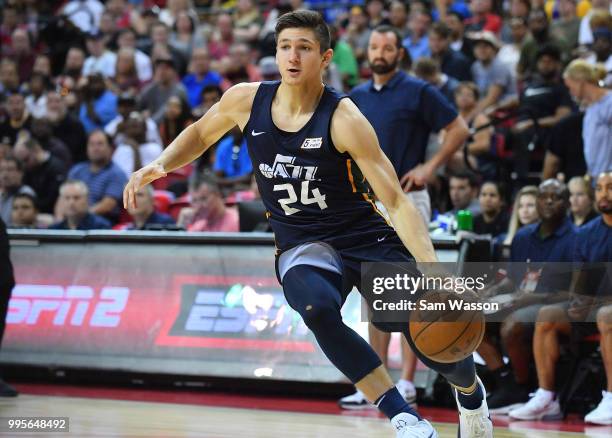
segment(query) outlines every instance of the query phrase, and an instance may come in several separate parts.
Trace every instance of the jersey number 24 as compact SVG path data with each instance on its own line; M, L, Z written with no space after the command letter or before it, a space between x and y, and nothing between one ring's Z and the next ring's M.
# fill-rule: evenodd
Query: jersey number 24
M273 186L273 191L287 191L288 198L279 199L278 201L287 216L300 212L301 210L292 206L292 205L299 201L294 186L289 183L285 184L278 184ZM309 181L302 181L301 186L301 192L300 201L302 205L318 204L319 207L322 211L328 207L325 201L326 196L321 194L318 188L313 188L312 193L313 197L309 197Z

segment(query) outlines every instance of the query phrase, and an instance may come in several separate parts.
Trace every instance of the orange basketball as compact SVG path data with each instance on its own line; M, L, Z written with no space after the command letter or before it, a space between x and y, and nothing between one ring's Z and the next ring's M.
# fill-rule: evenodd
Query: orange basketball
M479 346L485 331L485 318L482 310L473 310L478 308L478 303L474 300L451 292L441 291L426 293L417 303L417 309L411 312L409 327L409 331L416 347L422 354L435 361L442 363L450 363L459 361L471 355Z

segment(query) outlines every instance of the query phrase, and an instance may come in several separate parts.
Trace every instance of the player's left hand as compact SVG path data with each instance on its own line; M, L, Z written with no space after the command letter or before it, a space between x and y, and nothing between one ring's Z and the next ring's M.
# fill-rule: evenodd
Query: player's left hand
M429 165L425 164L419 164L407 173L401 178L400 183L404 192L408 192L416 190L422 190L425 186L431 177L433 173L433 169Z

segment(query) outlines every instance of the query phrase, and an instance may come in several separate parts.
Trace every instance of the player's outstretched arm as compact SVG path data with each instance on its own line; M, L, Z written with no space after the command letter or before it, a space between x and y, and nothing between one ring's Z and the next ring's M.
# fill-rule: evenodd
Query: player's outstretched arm
M433 245L419 212L403 193L392 165L380 147L374 129L350 99L343 99L334 114L332 121L331 133L334 144L340 152L348 152L355 161L377 196L388 211L392 222L401 240L418 262L433 262L437 261Z
M219 102L212 107L197 121L182 131L177 137L162 153L157 159L132 174L124 190L123 201L125 209L130 205L135 205L135 194L142 187L164 176L169 172L179 168L191 162L197 158L212 145L216 143L224 134L237 125L242 129L248 121L253 100L259 85L258 83L243 83L235 86L226 91Z

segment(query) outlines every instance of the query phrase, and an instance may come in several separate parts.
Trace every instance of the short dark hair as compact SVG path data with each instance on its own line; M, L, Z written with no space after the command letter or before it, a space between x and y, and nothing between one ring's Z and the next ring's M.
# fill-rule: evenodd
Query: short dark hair
M314 33L317 40L320 45L320 52L322 53L329 49L331 45L331 38L329 29L321 14L317 12L306 10L297 10L281 16L278 20L275 29L275 40L277 44L279 36L282 31L289 28L300 28L311 29Z
M37 197L29 193L23 192L24 193L19 193L15 194L13 198L13 202L18 199L21 198L23 199L27 199L31 201L35 209L38 210L38 202Z
M429 32L434 33L440 37L444 39L450 39L451 35L451 30L445 23L441 22L435 22L431 27Z
M450 176L449 181L450 183L450 178L454 178L464 180L468 180L469 185L473 188L475 188L479 186L479 180L477 175L470 171L466 170L461 170L459 171L453 172Z
M211 84L202 88L201 93L200 91L200 96L213 92L215 92L220 96L224 95L222 89L217 85Z
M112 137L106 133L103 129L99 128L95 128L87 135L87 139L89 142L89 140L93 135L97 133L101 133L105 138L110 148L114 148L115 146L114 142Z
M537 52L536 61L542 57L547 56L557 61L557 62L561 62L562 55L560 50L557 46L550 44L544 44Z
M431 78L440 72L440 68L438 63L434 59L427 57L421 57L417 62L415 66L415 72L416 76L422 79L426 79Z
M396 38L396 47L399 49L403 48L402 47L402 37L400 32L396 27L389 25L379 25L372 31L382 34L388 33L390 32L394 34Z

